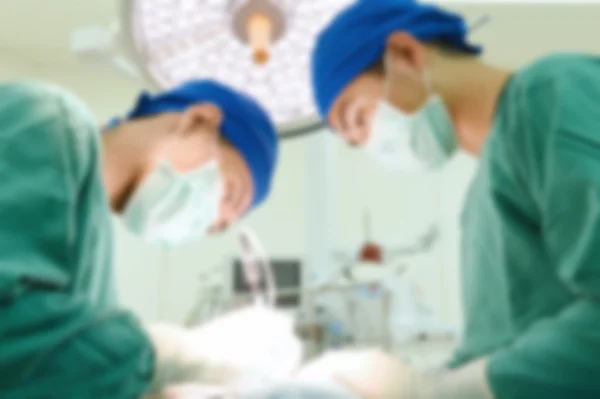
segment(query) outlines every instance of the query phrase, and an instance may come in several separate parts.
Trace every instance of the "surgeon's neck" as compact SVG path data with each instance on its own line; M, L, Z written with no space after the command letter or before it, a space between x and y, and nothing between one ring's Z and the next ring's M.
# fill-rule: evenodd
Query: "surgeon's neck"
M135 131L142 127L138 127L136 122L126 122L107 132L102 135L103 157L103 178L105 187L112 210L117 213L122 212L134 189L143 171L144 159L144 143L140 143L135 140L136 135Z
M484 145L486 139L491 129L497 104L503 88L510 77L511 72L482 63L477 58L463 57L448 58L444 57L443 61L438 63L439 69L437 75L434 70L435 84L441 93L448 106L456 128L459 144L463 150L475 156L479 155Z

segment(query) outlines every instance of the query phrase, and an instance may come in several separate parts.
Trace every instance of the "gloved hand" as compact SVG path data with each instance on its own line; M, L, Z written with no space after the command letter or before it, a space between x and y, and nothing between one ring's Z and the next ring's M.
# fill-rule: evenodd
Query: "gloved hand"
M225 315L190 331L191 342L195 351L202 353L215 364L225 364L238 371L236 378L236 385L246 387L257 384L277 382L290 376L299 366L302 359L302 346L294 331L294 319L272 308L257 306L251 306Z
M328 353L303 367L297 374L298 379L304 381L319 381L331 380L336 381L363 399L382 399L413 398L403 391L411 386L411 380L417 373L398 359L377 350L345 350Z
M193 337L189 330L174 325L156 324L146 328L155 348L155 368L153 381L149 391L143 399L154 399L163 398L167 387L175 385L193 383L217 387L228 387L238 376L239 370L224 362L218 362L214 361L196 347Z
M304 367L298 373L297 379L307 381L334 380L341 384L354 393L364 399L488 399L493 397L486 382L485 375L486 359L475 362L457 370L438 370L427 372L420 372L405 364L399 359L378 350L347 350L327 354Z
M302 359L302 345L294 333L294 320L286 315L274 309L253 306L229 313L201 326L187 330L172 326L154 326L149 329L157 350L157 376L153 393L159 397L179 397L183 395L193 395L198 391L216 391L237 392L256 388L287 379L298 367Z

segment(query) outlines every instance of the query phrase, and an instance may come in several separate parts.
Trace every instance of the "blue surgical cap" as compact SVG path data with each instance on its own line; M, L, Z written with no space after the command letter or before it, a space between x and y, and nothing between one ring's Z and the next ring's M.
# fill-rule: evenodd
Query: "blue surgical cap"
M252 203L252 208L258 206L265 200L269 193L275 170L278 156L278 138L275 126L265 111L253 99L222 84L208 80L193 80L169 90L153 95L144 91L139 97L137 102L125 119L131 119L169 112L181 112L192 105L202 103L210 103L220 108L223 115L223 121L220 130L221 134L232 146L238 150L248 166L254 183L254 197ZM119 124L121 120L116 118L109 122L109 128Z
M342 12L319 34L312 58L312 82L318 110L322 118L326 119L332 105L347 85L383 57L388 37L395 31L401 31L409 33L422 42L441 40L456 48L476 55L481 52L481 48L469 44L466 40L468 30L464 21L460 16L440 9L432 5L419 3L412 0L358 0Z

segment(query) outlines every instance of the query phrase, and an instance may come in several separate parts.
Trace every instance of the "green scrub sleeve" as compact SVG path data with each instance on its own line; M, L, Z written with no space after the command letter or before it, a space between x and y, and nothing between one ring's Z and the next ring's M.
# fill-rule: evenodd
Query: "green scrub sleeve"
M574 67L556 74L555 78L541 79L523 90L523 101L515 105L527 111L527 128L521 131L524 157L515 160L526 174L526 181L530 186L541 213L542 225L530 227L540 229L548 256L548 273L556 273L573 295L573 301L554 316L537 322L507 347L493 354L488 364L487 377L496 398L600 398L600 77L597 62Z
M2 327L2 336L6 345L1 345L3 362L12 366L12 372L4 373L0 385L3 395L12 398L86 398L97 397L116 399L138 399L149 389L153 375L155 360L151 342L137 320L127 312L117 310L100 312L83 297L54 293L44 292L26 294L3 312L7 319L19 321Z
M132 315L119 309L107 295L112 295L112 263L106 260L111 254L110 213L101 180L97 131L93 117L79 101L60 88L36 83L0 84L0 253L0 398L20 399L55 398L89 398L138 399L148 390L153 376L155 359L154 348L144 329Z

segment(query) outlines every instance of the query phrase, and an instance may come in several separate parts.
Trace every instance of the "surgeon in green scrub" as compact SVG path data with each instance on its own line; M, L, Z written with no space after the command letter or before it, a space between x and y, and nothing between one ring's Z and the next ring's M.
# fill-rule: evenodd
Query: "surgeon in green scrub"
M277 157L277 136L269 117L253 100L216 82L193 81L159 94L143 93L127 115L112 122L101 132L91 112L76 97L57 87L39 83L1 83L0 89L0 399L75 398L133 399L159 392L168 385L188 382L223 383L234 374L226 365L210 363L195 346L193 331L167 325L145 325L118 305L113 274L113 241L111 211L121 215L126 226L145 239L158 244L173 245L198 240L209 231L222 229L261 204L268 195ZM141 264L139 280L143 283L144 270Z
M488 64L479 57L482 48L468 43L465 23L460 16L432 5L405 0L359 0L339 14L320 34L313 54L312 71L315 96L320 114L343 140L365 150L384 165L404 173L439 170L460 149L478 158L478 168L469 189L462 215L461 277L462 301L465 318L464 337L446 368L422 373L386 354L376 351L334 353L307 367L306 372L329 373L366 398L487 398L505 399L600 398L600 57L581 54L554 54L538 60L519 70L510 71Z

